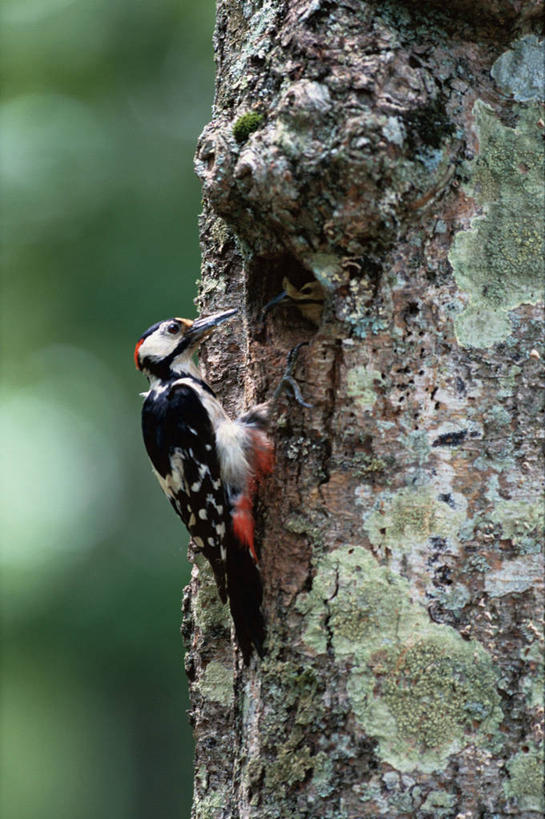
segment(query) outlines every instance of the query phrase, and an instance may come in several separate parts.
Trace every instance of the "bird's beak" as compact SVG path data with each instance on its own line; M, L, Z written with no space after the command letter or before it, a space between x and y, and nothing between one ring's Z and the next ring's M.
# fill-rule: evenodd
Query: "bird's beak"
M284 289L275 297L266 304L262 309L261 316L263 320L268 311L275 306L279 304L283 301L289 299L288 295L286 290Z
M239 312L237 308L233 308L226 311L219 312L205 318L200 318L194 321L191 327L187 332L185 337L191 339L192 344L200 341L212 332L217 326Z

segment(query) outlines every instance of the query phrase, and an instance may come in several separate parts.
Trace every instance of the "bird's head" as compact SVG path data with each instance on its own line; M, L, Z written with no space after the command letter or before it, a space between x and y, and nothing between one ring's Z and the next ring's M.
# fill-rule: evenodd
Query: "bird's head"
M134 357L136 368L148 376L166 380L177 375L194 370L192 357L201 342L214 331L217 326L237 313L237 308L216 313L208 317L194 320L179 318L172 318L154 324L142 335L135 346Z

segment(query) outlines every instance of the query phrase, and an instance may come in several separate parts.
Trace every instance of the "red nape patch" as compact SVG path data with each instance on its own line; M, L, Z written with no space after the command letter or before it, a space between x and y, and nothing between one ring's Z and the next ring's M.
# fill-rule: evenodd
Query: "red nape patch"
M247 495L241 495L236 501L234 510L232 514L233 527L234 533L240 543L247 547L251 553L256 564L258 561L254 546L254 521L252 513L252 499Z
M137 343L135 347L134 353L134 357L135 365L138 370L140 370L140 367L138 357L138 353L141 346L144 340L145 339L140 339Z

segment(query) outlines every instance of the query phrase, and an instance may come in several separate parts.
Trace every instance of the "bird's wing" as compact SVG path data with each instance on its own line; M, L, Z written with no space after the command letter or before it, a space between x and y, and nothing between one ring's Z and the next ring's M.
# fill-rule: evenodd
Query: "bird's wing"
M262 657L265 634L263 615L261 610L262 588L260 573L247 544L241 541L234 528L231 501L222 480L215 433L208 413L201 402L198 392L185 381L177 381L154 402L153 410L144 403L143 416L144 439L149 456L157 472L162 488L190 532L196 544L211 564L222 602L228 599L239 645L246 663L250 660L252 645Z
M221 478L214 433L210 419L202 404L196 391L186 383L174 382L155 403L153 411L144 404L142 417L145 445L162 487L174 508L188 529L196 545L211 564L222 601L226 601L225 563L226 559L225 536L229 520L229 511Z

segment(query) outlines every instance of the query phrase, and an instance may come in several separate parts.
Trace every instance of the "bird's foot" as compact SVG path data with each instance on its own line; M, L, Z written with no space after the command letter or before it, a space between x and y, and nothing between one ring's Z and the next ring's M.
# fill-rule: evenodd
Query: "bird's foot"
M284 389L291 388L296 401L302 406L311 409L313 405L304 400L299 386L293 375L298 356L299 351L301 347L308 345L308 342L301 342L290 351L287 357L286 367L282 377L271 399L273 402L277 400Z

